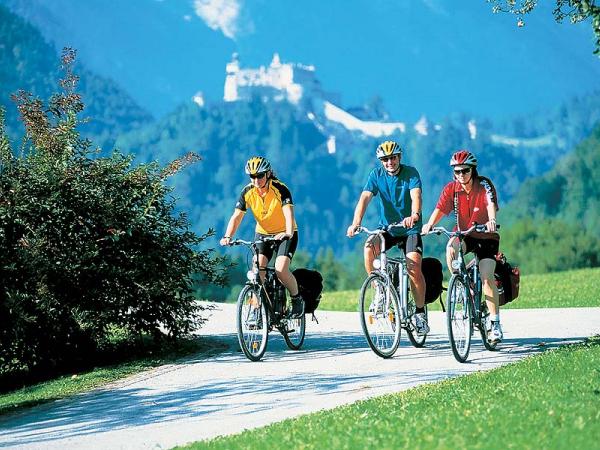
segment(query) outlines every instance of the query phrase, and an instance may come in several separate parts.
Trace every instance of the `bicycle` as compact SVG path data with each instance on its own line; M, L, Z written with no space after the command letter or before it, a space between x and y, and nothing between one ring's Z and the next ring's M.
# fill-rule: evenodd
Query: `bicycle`
M287 316L286 306L287 302L286 289L278 278L273 267L265 267L265 279L264 284L261 280L258 259L258 251L257 244L267 242L272 246L281 241L271 238L266 238L257 241L233 240L228 244L232 246L243 245L249 247L253 254L253 268L247 272L247 281L239 294L237 302L237 334L240 347L247 358L252 361L259 361L263 356L267 347L269 333L276 328L282 335L289 349L298 350L302 347L305 336L306 319L304 314L299 318L292 319Z
M487 350L492 350L496 349L496 343L492 343L488 340L486 326L489 315L486 301L481 301L482 293L482 284L479 272L479 260L476 255L467 265L465 261L462 243L465 237L474 231L481 232L487 232L486 225L475 224L466 231L449 231L443 227L435 227L431 229L430 234L444 234L450 239L455 237L459 239L458 256L452 263L453 274L450 279L447 291L447 303L446 307L448 334L453 354L456 360L462 363L466 361L470 350L471 338L475 327L479 330L484 345Z
M383 358L391 358L400 344L401 328L405 329L412 345L416 347L423 347L427 336L417 334L412 319L416 310L416 305L409 284L408 274L405 256L395 257L387 257L383 233L393 228L403 227L399 224L391 224L383 228L375 230L370 230L364 227L358 227L357 232L363 232L371 236L376 236L380 238L381 252L378 259L374 261L374 271L367 276L361 287L358 307L361 325L369 346L377 355ZM425 305L425 313L427 316L427 309Z

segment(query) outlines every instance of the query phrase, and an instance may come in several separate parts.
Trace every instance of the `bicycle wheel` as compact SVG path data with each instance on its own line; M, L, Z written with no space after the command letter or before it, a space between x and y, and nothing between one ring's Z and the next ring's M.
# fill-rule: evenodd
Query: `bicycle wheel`
M401 330L398 298L394 289L387 291L383 277L379 274L373 273L367 277L361 288L359 302L359 315L362 328L370 348L379 356L383 358L390 358L399 346Z
M492 351L496 350L497 343L491 343L488 339L486 325L489 314L486 301L482 298L481 305L481 317L480 322L478 326L480 333L484 346L487 350Z
M288 319L284 320L284 325L280 330L288 347L292 350L298 350L302 347L304 340L305 336L306 318L304 314L300 318L296 319Z
M420 335L417 333L412 321L412 317L413 317L416 311L416 303L411 291L409 290L407 305L409 321L406 328L407 333L409 340L414 347L419 348L423 347L426 341L427 335ZM428 317L427 304L425 307L425 315L427 319Z
M237 305L237 333L240 346L246 357L252 361L259 361L265 353L268 340L268 322L266 310L264 302L260 301L260 297L258 289L253 286L248 285L243 288L238 298Z
M448 334L453 354L457 361L461 362L465 362L468 356L470 349L472 330L472 314L471 314L467 287L461 276L456 274L451 277L447 293L447 318Z

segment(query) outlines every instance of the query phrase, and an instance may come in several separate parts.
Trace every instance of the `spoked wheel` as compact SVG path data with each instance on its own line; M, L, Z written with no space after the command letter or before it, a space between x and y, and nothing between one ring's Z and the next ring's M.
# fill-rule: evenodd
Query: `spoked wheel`
M447 318L448 334L453 354L457 361L461 362L465 362L468 356L470 349L472 330L472 317L470 309L467 287L461 276L455 274L451 278L448 289L447 300Z
M246 357L252 361L259 361L265 353L268 340L268 322L266 310L264 303L260 301L259 291L253 286L245 286L242 290L238 298L237 307L237 331L239 344Z
M486 326L489 315L489 311L487 307L487 304L483 298L481 301L481 321L479 327L480 333L484 346L487 350L492 351L496 350L497 343L491 343L488 339Z
M413 317L416 312L416 305L415 300L411 291L409 289L408 302L407 300L408 317L411 322L406 326L407 333L409 340L414 347L420 348L424 346L427 336L426 334L422 335L418 334L412 322ZM425 305L425 315L427 319L428 317L427 305Z
M300 318L296 319L288 319L283 321L284 325L281 330L282 334L287 345L291 350L299 350L302 346L305 338L306 316L303 314Z
M374 273L367 277L361 288L359 303L359 314L362 328L370 348L379 356L383 358L389 358L394 354L399 345L401 332L399 300L394 289L386 292L385 284L381 275Z

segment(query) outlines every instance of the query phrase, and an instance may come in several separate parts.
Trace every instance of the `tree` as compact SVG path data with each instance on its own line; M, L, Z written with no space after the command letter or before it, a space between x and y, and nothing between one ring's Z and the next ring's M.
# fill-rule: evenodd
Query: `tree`
M556 8L552 11L556 21L560 23L567 19L572 23L579 23L591 19L592 27L596 37L596 48L594 53L600 55L600 6L596 5L596 0L556 0ZM523 17L530 13L537 5L538 0L485 0L493 5L492 11L495 13L502 12L508 12L517 16L517 26L524 26L524 21Z
M76 89L78 78L71 72L76 52L65 48L62 59L65 76L60 82L61 90L46 103L23 90L13 96L27 133L19 154L11 151L0 112L0 276L0 375L25 368L39 372L65 369L68 365L91 358L94 350L106 343L115 329L135 339L141 335L179 337L201 326L203 309L194 297L196 279L202 278L204 282L220 282L220 260L209 250L199 250L199 244L206 238L192 232L186 216L175 212L175 203L164 181L198 158L191 153L163 167L155 163L133 166L133 157L115 153L109 157L100 157L91 150L91 143L78 135L78 115L85 108Z

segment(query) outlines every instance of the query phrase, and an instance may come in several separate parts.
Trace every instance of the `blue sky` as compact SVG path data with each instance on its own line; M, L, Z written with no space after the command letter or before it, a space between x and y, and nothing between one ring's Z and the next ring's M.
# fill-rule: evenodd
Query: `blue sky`
M222 98L225 65L234 51L238 53L243 66L267 65L276 51L283 61L313 64L324 89L341 93L343 107L357 105L379 94L395 120L416 120L422 113L437 120L454 112L465 112L477 117L508 117L550 107L574 95L582 95L600 86L600 59L593 55L593 37L590 25L556 24L551 14L551 1L526 18L525 27L516 27L516 17L505 14L492 14L490 5L482 0L129 0L0 0L27 15L58 48L69 45L79 49L79 58L93 70L116 80L141 104L158 116L164 115L201 90L210 101Z

